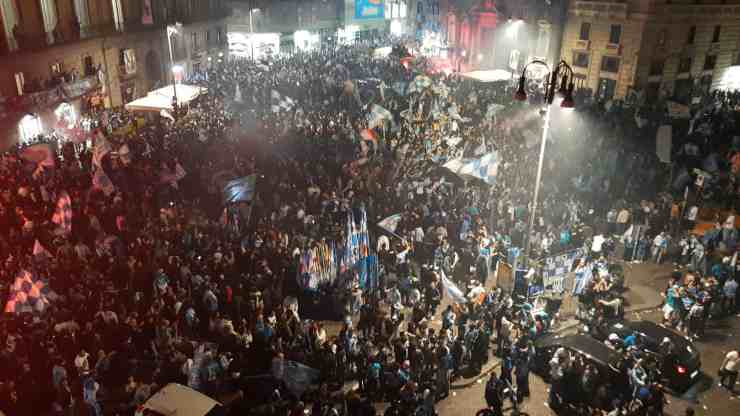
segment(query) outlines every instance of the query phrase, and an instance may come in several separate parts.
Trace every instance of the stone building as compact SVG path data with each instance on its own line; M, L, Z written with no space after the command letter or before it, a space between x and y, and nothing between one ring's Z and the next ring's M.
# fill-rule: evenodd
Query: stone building
M569 6L567 23L563 35L561 57L574 67L577 87L591 89L599 99L624 98L633 92L640 92L648 101L661 97L670 97L686 103L702 92L713 88L740 89L740 74L737 70L740 35L740 0L607 0L597 1L572 1Z
M182 22L177 34L172 35L174 59L188 70L197 69L195 62L205 50L222 47L225 39L222 21L228 13L223 0L0 0L0 72L0 143L3 147L25 137L21 120L31 120L29 133L54 129L60 121L60 114L79 113L81 107L88 105L120 106L171 80L170 61L165 27L176 22Z

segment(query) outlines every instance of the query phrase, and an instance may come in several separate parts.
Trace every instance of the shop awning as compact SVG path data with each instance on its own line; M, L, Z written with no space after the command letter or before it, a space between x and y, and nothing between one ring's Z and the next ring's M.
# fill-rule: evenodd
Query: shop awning
M511 80L512 76L511 72L505 70L499 69L493 70L481 70L469 72L461 74L463 77L482 82L487 83L507 81Z
M211 410L220 405L220 403L188 387L174 383L170 383L163 388L146 401L142 407L148 409L165 416L171 415L184 416L203 416L208 415Z
M466 72L461 75L466 78L467 78L481 82L492 82L511 81L511 72L504 69L493 69L486 71L478 71Z
M158 112L162 110L172 111L172 102L175 88L171 85L155 90L149 92L147 96L135 100L125 105L125 108L130 111L153 111ZM178 105L183 105L190 102L206 91L206 89L201 87L184 84L177 84L176 88Z

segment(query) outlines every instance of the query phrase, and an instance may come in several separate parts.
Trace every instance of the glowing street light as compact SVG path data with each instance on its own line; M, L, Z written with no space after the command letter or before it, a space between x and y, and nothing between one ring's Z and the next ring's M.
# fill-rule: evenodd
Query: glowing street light
M178 22L173 25L168 25L166 28L167 37L169 49L170 61L173 73L173 116L176 117L177 111L176 112L177 99L176 80L174 75L175 73L175 67L173 54L172 41L172 36L177 35L182 27L181 23Z
M545 98L544 123L541 141L532 208L526 236L524 253L526 261L529 261L531 246L531 237L535 222L537 205L542 175L542 170L547 139L550 127L550 117L552 104L555 96L559 76L562 70L563 75L558 92L563 98L559 107L566 109L573 109L575 106L573 96L573 92L574 86L573 82L574 74L572 69L565 61L561 60L550 73L546 85ZM520 76L518 88L513 98L520 101L527 101L526 84L526 71L528 66L534 64L544 65L549 70L549 66L543 61L535 60L525 65Z

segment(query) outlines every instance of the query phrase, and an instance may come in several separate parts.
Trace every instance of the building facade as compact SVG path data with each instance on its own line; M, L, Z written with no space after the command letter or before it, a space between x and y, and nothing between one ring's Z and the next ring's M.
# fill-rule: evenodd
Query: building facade
M289 53L297 49L303 50L332 47L339 43L369 42L382 39L387 33L412 38L428 32L440 33L443 23L443 9L448 0L253 0L253 1L231 1L233 13L227 22L232 54L239 56L259 56L264 48L270 45L270 50L275 49L274 44L279 44L279 52Z
M170 77L166 25L182 21L181 34L173 36L175 58L192 68L199 53L209 47L218 47L216 31L228 12L222 0L0 0L0 61L0 125L3 129L0 140L3 145L21 140L37 130L50 131L58 126L65 114L67 121L87 105L117 107L145 94L155 86L169 81ZM21 125L23 120L30 120L28 129L24 130Z
M563 35L561 57L574 67L577 87L591 89L598 99L624 98L635 92L651 101L661 97L689 103L693 97L713 88L733 89L740 88L737 69L740 37L740 0L734 0L638 0L614 1L572 1L568 10L568 21Z
M502 69L517 73L530 61L537 59L552 63L558 55L559 43L564 22L564 0L553 0L549 2L530 0L451 0L447 16L446 27L448 42L454 52L454 56L460 69Z

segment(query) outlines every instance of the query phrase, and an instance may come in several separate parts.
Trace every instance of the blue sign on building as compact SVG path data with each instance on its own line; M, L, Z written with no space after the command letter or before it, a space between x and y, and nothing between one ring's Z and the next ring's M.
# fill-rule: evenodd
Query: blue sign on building
M355 0L355 19L359 20L370 19L384 19L384 8L385 10L384 0Z

